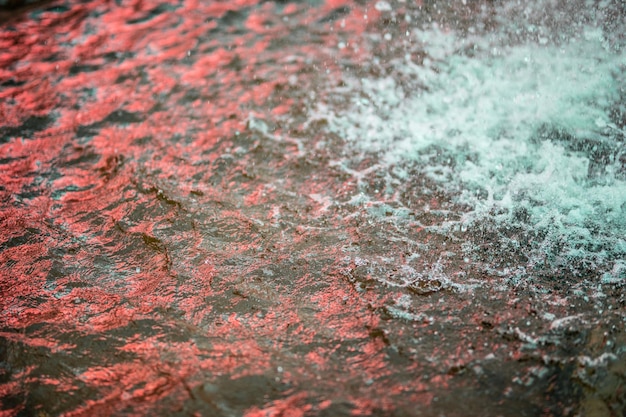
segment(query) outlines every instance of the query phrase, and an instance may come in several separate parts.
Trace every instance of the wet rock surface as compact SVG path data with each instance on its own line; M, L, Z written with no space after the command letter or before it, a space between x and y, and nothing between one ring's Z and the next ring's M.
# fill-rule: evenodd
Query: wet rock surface
M357 149L332 127L324 105L337 114L349 111L350 79L392 76L400 86L414 88L417 82L394 68L394 61L409 56L418 65L431 58L405 35L415 26L434 22L443 30L488 32L501 23L492 2L370 2L358 1L260 2L253 0L210 2L156 0L125 2L46 2L6 18L0 27L0 323L0 393L1 415L216 415L220 416L465 415L502 416L568 415L621 416L626 408L626 353L624 271L573 267L576 272L550 264L528 267L529 251L501 243L517 230L493 227L486 221L465 225L462 221L471 208L457 198L464 190L447 187L423 169L424 160L384 163L382 152ZM623 111L615 104L614 126L624 131ZM439 167L447 155L434 149L431 164ZM520 241L533 245L533 235L519 229ZM606 32L619 34L613 19L606 19ZM606 148L618 153L623 135ZM618 4L603 13L623 16Z

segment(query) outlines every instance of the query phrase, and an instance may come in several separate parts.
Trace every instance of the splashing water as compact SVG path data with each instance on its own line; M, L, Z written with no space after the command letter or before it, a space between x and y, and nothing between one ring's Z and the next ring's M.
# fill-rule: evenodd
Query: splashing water
M528 260L524 268L535 271L546 268L549 274L562 269L576 274L601 269L605 280L621 280L625 278L626 234L626 153L623 109L625 53L623 48L609 40L599 24L578 23L574 34L555 33L554 29L525 22L525 35L512 40L507 34L517 32L511 26L520 24L510 20L495 32L479 34L473 27L464 33L442 30L433 23L406 33L415 40L410 52L421 51L423 62L415 63L410 53L393 63L393 75L350 80L343 92L352 95L348 111L332 113L331 129L351 142L354 147L379 155L385 165L415 164L423 174L436 182L458 202L471 208L458 220L464 227L490 229L499 236L498 246L522 252ZM408 82L402 85L396 81L398 72ZM500 18L511 11L498 10ZM472 253L474 244L465 244ZM412 181L411 176L405 176L404 181Z

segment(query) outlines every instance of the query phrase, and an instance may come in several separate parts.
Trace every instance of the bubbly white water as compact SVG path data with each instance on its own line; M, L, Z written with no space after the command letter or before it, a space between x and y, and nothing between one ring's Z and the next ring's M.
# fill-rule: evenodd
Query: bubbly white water
M554 27L543 27L528 23L523 28L524 36L511 41L512 25L525 25L509 15L504 25L493 32L462 36L451 30L442 31L435 25L413 29L415 48L425 52L426 58L419 64L412 62L409 55L395 63L395 72L412 81L413 89L401 87L393 76L355 80L348 83L348 93L352 97L349 109L331 114L331 129L359 150L380 155L384 167L412 161L426 175L440 183L459 202L472 207L461 220L467 226L488 222L501 231L512 226L523 228L526 238L535 239L526 251L529 260L524 269L539 264L575 272L582 266L603 272L604 281L626 280L626 149L623 123L626 55L618 42L612 42L602 23L591 18L572 19L574 29L567 36ZM518 243L501 233L501 238L514 246ZM560 25L567 25L568 16L558 16ZM511 12L503 8L497 11L503 15Z

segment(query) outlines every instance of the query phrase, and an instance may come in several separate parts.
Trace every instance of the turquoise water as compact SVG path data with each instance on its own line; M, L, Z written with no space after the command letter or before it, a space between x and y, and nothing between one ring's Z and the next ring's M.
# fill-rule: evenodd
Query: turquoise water
M520 253L528 260L514 267L517 275L539 270L575 274L598 272L604 281L622 281L626 276L626 156L623 102L626 56L618 33L606 23L615 19L605 3L570 5L571 10L547 1L531 6L501 6L490 19L492 28L479 18L464 28L417 20L404 35L405 55L392 62L392 74L349 80L339 93L350 97L348 109L330 110L332 131L349 140L354 148L376 155L384 166L414 167L439 185L457 203L466 207L457 221L446 222L440 230L486 228L498 236L497 249ZM464 244L468 254L475 253L474 242ZM412 181L412 176L395 167L405 181Z

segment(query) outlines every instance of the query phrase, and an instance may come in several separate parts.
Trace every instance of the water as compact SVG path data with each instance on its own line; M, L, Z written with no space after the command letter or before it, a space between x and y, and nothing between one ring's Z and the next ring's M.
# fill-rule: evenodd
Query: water
M0 69L0 399L2 415L353 415L622 415L624 405L624 231L624 8L620 2L430 2L378 1L256 2L156 2L38 2L2 14Z
M548 23L536 22L533 6L498 9L492 18L502 23L485 34L475 27L441 30L437 22L426 22L406 31L402 41L406 54L391 63L380 63L393 73L379 77L353 78L340 92L349 98L350 107L331 113L333 131L353 142L359 149L378 155L386 166L414 164L424 175L436 182L458 203L467 206L457 224L463 228L488 227L499 236L497 244L528 258L528 263L518 266L531 273L586 275L604 273L604 280L621 281L625 276L626 196L624 163L623 90L625 56L620 40L612 41L615 35L602 29L602 21L589 18L602 12L601 8L569 14L557 7L546 9ZM565 33L548 18L556 13L561 23L576 28L573 33ZM411 174L400 172L400 181L413 181ZM385 192L391 197L395 189L391 184ZM399 77L405 81L401 86L395 79ZM447 223L442 233L450 232ZM518 17L513 21L506 18L513 15Z

